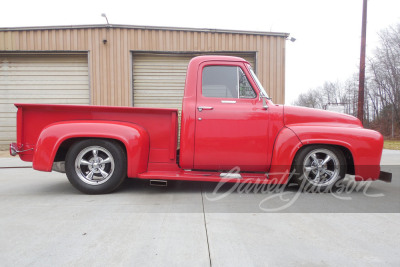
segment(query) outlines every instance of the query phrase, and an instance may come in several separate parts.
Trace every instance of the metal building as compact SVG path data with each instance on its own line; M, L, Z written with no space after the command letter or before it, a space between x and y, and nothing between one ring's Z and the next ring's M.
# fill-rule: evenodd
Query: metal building
M192 57L204 54L232 55L242 57L251 63L266 90L276 103L284 103L285 91L285 41L289 34L283 33L238 31L207 29L178 28L117 25L89 25L84 26L35 27L23 28L0 28L0 148L15 140L15 108L12 103L40 103L104 105L150 107L181 108L187 64Z

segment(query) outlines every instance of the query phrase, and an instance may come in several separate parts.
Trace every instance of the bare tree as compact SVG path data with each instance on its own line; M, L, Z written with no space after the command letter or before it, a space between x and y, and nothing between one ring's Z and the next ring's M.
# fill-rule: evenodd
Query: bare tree
M344 86L344 92L345 102L347 106L346 111L346 113L355 116L357 115L358 95L358 80L359 76L355 73L349 78L345 81Z
M332 82L325 82L322 88L323 92L323 97L325 98L325 102L328 103L332 104L336 104L340 102L339 97L340 99L340 91L341 91L340 87L339 82L334 83Z
M400 126L400 24L388 28L379 33L380 40L380 44L368 60L368 70L366 78L365 101L364 105L366 126L374 128L381 131L385 135L389 135L394 125L395 131L399 132ZM315 108L323 108L326 104L345 103L345 112L352 115L356 115L357 111L358 91L358 75L354 75L343 83L337 82L325 82L322 87L311 89L307 92L300 95L298 99L293 104Z
M380 44L376 49L373 56L369 60L369 71L371 78L371 98L375 104L376 111L375 112L378 120L383 120L380 124L383 128L388 129L387 123L391 125L391 120L388 120L388 116L393 118L394 123L397 128L400 126L400 24L398 24L379 32Z
M301 93L298 98L293 104L298 106L302 106L321 109L323 108L324 102L321 90L317 89L310 89L309 91L305 93Z

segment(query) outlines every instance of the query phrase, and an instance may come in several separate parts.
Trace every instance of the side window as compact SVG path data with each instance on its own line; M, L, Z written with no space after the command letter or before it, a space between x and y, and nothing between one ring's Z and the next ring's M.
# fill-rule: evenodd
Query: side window
M237 68L239 69L239 75L238 73L239 79L239 98L255 98L256 96L256 94L244 73L241 68Z
M246 76L243 72L241 68L234 66L208 66L203 69L202 80L202 95L206 97L227 98L255 98L256 95L248 80Z

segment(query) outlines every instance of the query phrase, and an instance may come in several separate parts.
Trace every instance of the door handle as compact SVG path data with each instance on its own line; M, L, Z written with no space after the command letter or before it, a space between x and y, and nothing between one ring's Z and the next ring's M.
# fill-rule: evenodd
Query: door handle
M201 106L197 107L198 111L201 112L203 110L213 110L213 107L205 106Z

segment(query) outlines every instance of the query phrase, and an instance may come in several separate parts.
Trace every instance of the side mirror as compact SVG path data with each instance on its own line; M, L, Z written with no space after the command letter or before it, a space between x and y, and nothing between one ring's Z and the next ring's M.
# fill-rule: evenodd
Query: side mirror
M267 106L266 98L264 97L262 97L263 108L266 110L268 109L268 104Z

